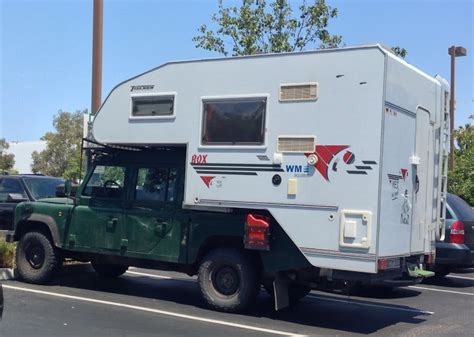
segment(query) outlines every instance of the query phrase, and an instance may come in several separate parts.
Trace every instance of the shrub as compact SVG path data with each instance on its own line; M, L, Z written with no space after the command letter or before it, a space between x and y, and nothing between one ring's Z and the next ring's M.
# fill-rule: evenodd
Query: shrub
M5 268L13 268L15 264L16 243L8 243L2 240L0 242L0 267Z

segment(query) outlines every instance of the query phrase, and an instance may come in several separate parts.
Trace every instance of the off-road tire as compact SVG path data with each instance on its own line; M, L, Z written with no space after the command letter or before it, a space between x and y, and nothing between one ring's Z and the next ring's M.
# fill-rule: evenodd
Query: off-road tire
M244 254L237 250L220 248L212 251L205 256L200 265L198 273L198 282L202 296L210 307L216 310L227 312L242 312L255 302L259 289L258 271L255 265Z
M28 283L43 284L47 283L51 279L62 263L62 260L60 252L45 234L40 232L27 232L20 240L17 247L16 256L16 264L19 276L20 279Z
M100 263L92 261L91 263L96 273L100 276L106 278L116 278L122 275L128 270L128 266L124 265L110 264L104 263Z

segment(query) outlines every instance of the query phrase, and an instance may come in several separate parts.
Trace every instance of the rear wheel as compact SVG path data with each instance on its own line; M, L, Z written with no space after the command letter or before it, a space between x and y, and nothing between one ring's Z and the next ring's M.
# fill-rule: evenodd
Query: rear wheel
M247 308L255 301L259 289L259 285L256 268L247 257L237 250L227 249L217 249L210 252L203 260L199 268L198 275L199 286L203 297L209 306L217 310L228 312L239 312Z
M103 277L108 278L116 278L122 275L128 270L128 266L124 265L109 264L105 263L91 262L92 265L97 274L98 274Z
M54 246L46 235L40 232L28 232L19 241L16 254L16 263L20 279L26 282L32 283L43 284L49 281L61 264L61 259L59 250Z

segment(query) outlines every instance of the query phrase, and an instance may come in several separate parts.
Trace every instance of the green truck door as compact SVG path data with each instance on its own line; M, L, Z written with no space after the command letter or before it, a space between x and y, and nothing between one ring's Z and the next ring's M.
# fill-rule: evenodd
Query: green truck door
M177 261L181 236L181 225L174 220L177 207L176 191L177 187L177 172L176 168L151 166L147 167L138 166L134 169L132 175L134 176L133 183L135 187L131 189L125 210L126 232L126 239L128 240L127 255L155 258L166 261Z
M124 213L123 209L125 194L125 167L117 166L97 165L94 169L93 173L89 176L87 184L82 190L78 198L77 206L75 207L67 244L73 249L75 248L101 252L111 251L116 252L120 250L124 224Z

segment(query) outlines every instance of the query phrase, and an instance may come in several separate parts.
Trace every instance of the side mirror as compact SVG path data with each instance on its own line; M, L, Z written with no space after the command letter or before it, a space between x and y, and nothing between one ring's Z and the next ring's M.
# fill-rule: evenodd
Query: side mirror
M78 186L74 184L69 180L66 180L64 184L58 185L56 188L56 196L59 197L74 197L76 193L77 189Z
M25 197L21 194L17 193L9 193L6 201L12 203L18 203L26 201L30 200L29 199Z

